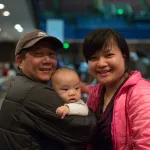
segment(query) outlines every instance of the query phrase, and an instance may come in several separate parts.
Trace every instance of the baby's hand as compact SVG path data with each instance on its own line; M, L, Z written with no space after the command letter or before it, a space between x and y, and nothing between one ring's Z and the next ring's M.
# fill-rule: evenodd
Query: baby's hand
M56 109L56 114L60 116L62 120L66 115L70 114L69 113L69 107L65 105L66 106L61 106Z

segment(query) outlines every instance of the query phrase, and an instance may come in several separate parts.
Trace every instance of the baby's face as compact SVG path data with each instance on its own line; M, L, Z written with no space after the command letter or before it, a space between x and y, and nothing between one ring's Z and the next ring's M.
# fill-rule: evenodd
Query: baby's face
M67 74L69 75L64 75L61 77L61 81L59 77L59 82L57 82L57 85L55 87L55 92L63 99L65 103L69 103L78 102L76 101L80 100L81 96L80 81L79 77L75 74Z

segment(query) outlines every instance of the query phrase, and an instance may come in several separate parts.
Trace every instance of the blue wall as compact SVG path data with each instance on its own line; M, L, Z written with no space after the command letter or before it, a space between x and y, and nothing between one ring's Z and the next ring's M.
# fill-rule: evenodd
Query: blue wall
M101 17L89 16L75 16L74 19L74 23L70 23L67 19L64 19L65 23L65 27L64 32L65 39L84 39L87 34L93 30L97 28L112 28L118 31L127 39L150 39L150 21L147 21L149 20L143 22L137 21L128 22L122 17L105 19Z

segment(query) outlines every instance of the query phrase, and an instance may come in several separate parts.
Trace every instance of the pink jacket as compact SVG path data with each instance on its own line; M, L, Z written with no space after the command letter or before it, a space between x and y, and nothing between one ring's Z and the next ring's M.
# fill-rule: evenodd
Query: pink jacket
M125 149L132 150L150 150L150 82L142 78L140 72L136 71L132 72L129 78L121 88L115 98L114 105L113 114L113 118L111 128L114 150L127 150ZM87 103L90 108L95 112L98 106L98 101L99 99L102 86L101 84L97 84L97 85L89 87L89 97Z

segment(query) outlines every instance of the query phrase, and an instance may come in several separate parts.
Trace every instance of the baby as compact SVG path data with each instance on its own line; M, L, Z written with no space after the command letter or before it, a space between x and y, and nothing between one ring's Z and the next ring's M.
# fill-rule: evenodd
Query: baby
M52 87L55 91L62 99L65 103L64 106L58 107L56 111L56 114L60 116L62 119L67 115L76 115L87 116L89 111L87 106L81 98L81 97L80 79L77 73L73 70L69 68L61 68L57 70L53 73L51 80L52 84Z

